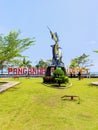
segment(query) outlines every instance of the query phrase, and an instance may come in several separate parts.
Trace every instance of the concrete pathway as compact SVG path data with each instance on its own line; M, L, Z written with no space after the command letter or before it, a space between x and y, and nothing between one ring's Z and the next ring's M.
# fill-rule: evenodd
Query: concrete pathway
M94 85L98 86L98 82L91 82L92 85Z
M1 81L6 83L2 85L0 85L0 93L16 85L20 83L21 82L11 81Z

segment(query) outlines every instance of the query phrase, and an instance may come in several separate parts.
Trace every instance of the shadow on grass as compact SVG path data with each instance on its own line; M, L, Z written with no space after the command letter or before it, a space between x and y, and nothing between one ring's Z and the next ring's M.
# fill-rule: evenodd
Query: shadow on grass
M80 99L74 99L72 100L68 98L64 98L60 100L70 102L77 102L75 103L80 104Z
M58 84L48 84L42 83L43 85L51 88L62 89L66 88L66 86L64 85L59 86Z
M98 88L98 85L90 83L87 85L90 87L94 87Z
M9 82L2 81L4 82L0 82L0 86L1 85L8 83Z
M63 89L72 87L72 83L65 84L61 84L61 86L59 86L59 85L55 83L56 84L49 83L51 84L45 83L41 83L44 85L48 87L59 89Z

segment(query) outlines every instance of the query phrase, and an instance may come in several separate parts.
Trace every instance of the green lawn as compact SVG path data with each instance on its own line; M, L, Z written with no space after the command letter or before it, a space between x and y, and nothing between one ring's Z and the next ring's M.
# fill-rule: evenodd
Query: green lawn
M42 78L33 78L27 79L23 78L25 79L15 79L15 81L19 81L22 83L0 94L0 130L98 130L98 87L93 86L89 86L89 83L93 81L98 81L98 78L92 79L84 79L79 81L77 78L73 79L70 79L70 82L72 82L72 87L68 88L59 88L46 86L42 84ZM66 94L72 95L76 95L80 96L80 104L77 103L77 101L63 100L60 97ZM10 80L14 80L12 79L7 79Z

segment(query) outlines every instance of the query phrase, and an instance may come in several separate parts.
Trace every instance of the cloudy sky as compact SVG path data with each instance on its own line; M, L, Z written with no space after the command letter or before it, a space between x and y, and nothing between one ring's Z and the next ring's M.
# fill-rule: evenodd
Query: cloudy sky
M24 55L29 57L33 64L35 64L41 59L45 60L53 58L52 57L52 50L50 46L50 45L54 44L54 41L52 40L48 29L47 27L48 25L53 32L57 32L59 37L59 44L62 48L63 58L63 62L65 63L65 67L69 65L71 60L72 59L81 55L84 53L88 55L90 55L89 58L95 66L91 67L91 71L98 71L98 54L93 52L93 50L98 50L98 0L0 0L0 34L2 34L6 35L12 30L20 30L21 32L21 38L29 37L31 38L35 37L36 42L34 46L33 46L28 50L23 53Z

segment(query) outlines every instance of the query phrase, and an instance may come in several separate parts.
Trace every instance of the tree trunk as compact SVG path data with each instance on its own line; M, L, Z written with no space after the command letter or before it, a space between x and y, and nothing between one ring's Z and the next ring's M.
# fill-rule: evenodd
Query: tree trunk
M58 82L59 86L59 88L61 84L59 80Z

